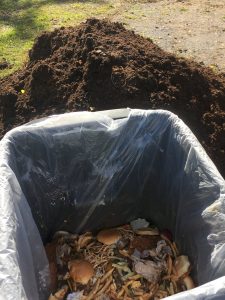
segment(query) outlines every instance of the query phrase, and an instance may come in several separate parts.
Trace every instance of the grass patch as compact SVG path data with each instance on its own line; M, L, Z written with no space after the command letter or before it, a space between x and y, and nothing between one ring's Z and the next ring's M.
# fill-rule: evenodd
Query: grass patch
M189 10L187 8L183 7L181 9L180 7L180 12L187 12Z
M143 4L142 6L139 2L138 4L135 4L127 10L126 10L123 12L121 14L125 21L126 20L140 20L141 23L141 19L146 17L153 13L150 10L146 11L145 9L143 12Z
M126 13L128 14L124 14L124 18L127 19L133 20L137 19L137 16L136 15L131 13Z
M22 66L27 59L28 50L32 47L34 39L42 30L51 30L57 27L64 26L73 26L78 24L88 18L93 17L103 17L111 14L115 9L112 3L113 2L101 0L78 1L62 0L0 0L0 63L4 57L12 65L11 69L0 70L0 77L3 77L13 72Z

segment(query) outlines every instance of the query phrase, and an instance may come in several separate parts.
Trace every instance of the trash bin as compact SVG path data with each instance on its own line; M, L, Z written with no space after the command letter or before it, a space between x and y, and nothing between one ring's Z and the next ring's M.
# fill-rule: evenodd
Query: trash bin
M137 110L123 109L103 112L79 112L53 116L32 122L14 129L7 133L0 143L0 276L0 299L47 299L49 283L48 265L43 244L50 240L56 231L61 230L80 233L89 230L93 231L126 223L138 217L149 219L161 229L170 229L182 253L189 256L193 267L192 276L200 287L172 296L171 299L225 299L225 214L225 182L189 128L175 115L167 111L159 110Z

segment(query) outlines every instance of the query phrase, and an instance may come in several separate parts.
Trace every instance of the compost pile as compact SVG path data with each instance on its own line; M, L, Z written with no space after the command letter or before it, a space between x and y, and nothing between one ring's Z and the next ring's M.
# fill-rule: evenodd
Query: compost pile
M213 160L221 172L225 177L225 91L224 76L216 75L210 70L198 64L181 59L167 53L162 50L150 40L137 35L133 32L125 29L122 24L101 20L91 19L77 27L61 28L51 32L46 32L37 38L34 45L29 54L29 60L26 66L21 70L0 81L0 111L1 125L0 132L1 136L10 129L33 119L51 114L82 110L101 110L125 107L151 109L161 108L169 110L177 114L192 130Z
M134 299L139 300L162 299L166 297L195 287L189 274L191 270L191 266L187 256L180 255L176 245L172 240L169 231L160 232L156 227L149 227L149 223L144 219L137 219L128 224L115 228L102 230L95 236L90 232L79 235L73 234L66 232L57 232L54 237L52 243L46 245L46 252L48 256L50 265L52 290L49 300L61 300L66 299L89 300L93 299L104 300L118 300L123 299L130 300Z

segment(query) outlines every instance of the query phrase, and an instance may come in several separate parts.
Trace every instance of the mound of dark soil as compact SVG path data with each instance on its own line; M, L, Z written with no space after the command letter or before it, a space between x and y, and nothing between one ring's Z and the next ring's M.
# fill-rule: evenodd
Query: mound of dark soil
M52 32L46 32L37 38L33 47L29 54L30 60L23 69L0 81L0 101L1 135L13 127L35 118L55 113L80 110L99 110L125 107L138 108L159 108L166 109L178 114L194 132L223 175L225 176L225 87L223 76L216 76L208 69L197 64L183 60L165 52L152 42L125 29L121 24L91 19L78 27L58 29Z

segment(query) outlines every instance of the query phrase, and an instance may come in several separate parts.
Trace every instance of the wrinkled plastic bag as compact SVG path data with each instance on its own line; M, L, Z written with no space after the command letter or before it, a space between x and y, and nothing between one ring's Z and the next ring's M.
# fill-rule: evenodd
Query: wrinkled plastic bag
M129 222L137 218L144 218L152 221L161 229L167 228L171 230L182 254L189 256L193 266L192 276L201 287L170 297L173 299L225 299L225 224L225 182L195 137L185 124L175 115L166 111L124 110L104 112L84 112L63 114L36 121L12 130L3 138L0 145L0 299L47 299L49 282L48 266L43 244L50 240L56 231L61 230L80 233L89 230L96 231L101 228L114 226Z

